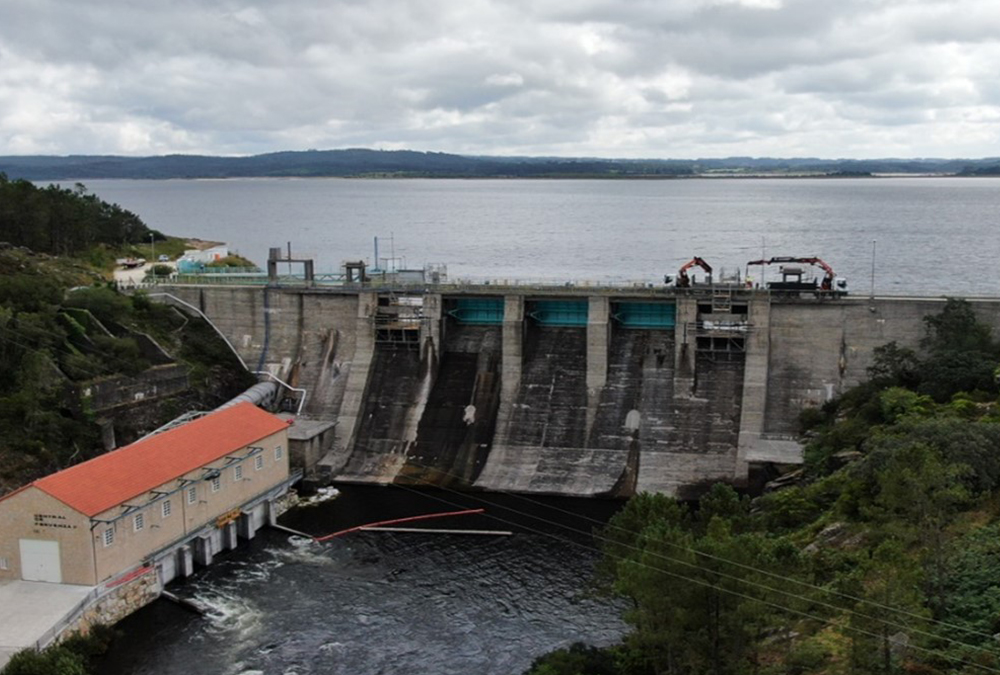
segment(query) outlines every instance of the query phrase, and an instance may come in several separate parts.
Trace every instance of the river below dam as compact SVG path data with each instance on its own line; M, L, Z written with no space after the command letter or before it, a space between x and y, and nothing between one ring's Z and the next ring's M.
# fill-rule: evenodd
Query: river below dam
M421 527L513 531L512 536L356 532L322 545L272 528L260 532L254 541L216 559L216 563L168 590L209 607L204 617L162 599L118 624L121 634L98 670L105 675L329 675L474 673L478 675L522 673L538 655L576 641L599 645L615 643L626 631L620 602L599 594L590 582L599 556L591 532L622 504L616 501L538 498L391 487L346 486L338 499L289 511L280 523L316 536L382 519L483 507L487 513L412 524Z

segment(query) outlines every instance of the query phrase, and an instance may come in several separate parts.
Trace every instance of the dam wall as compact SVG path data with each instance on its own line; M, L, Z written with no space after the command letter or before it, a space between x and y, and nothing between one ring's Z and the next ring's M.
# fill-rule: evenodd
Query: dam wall
M816 406L864 380L875 348L894 341L905 347L917 348L926 331L924 317L939 314L945 299L876 298L829 303L784 302L770 304L768 378L764 432L777 435L794 433L797 413L804 407ZM1000 299L970 299L970 303L981 321L991 326L996 334L1000 334Z
M875 348L892 341L915 348L925 333L924 317L940 312L944 298L839 298L784 297L745 289L590 290L575 288L376 291L368 288L230 287L179 285L161 289L202 310L234 346L251 369L266 371L303 391L289 391L288 409L302 405L303 416L334 423L333 442L318 465L304 468L342 481L445 485L469 489L589 496L626 496L637 491L658 491L687 498L714 481L745 482L752 464L801 462L801 447L795 435L801 409L820 405L864 379ZM982 320L1000 331L1000 298L970 301Z

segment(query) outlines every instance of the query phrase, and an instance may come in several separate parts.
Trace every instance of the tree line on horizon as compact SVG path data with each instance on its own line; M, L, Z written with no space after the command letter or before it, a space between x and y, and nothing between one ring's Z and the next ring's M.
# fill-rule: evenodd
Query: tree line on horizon
M852 177L883 173L915 174L1000 175L1000 159L851 159L734 157L714 159L607 159L587 157L523 157L469 156L437 152L389 151L356 148L352 149L292 151L237 157L174 154L163 156L136 157L87 155L65 156L0 156L0 171L11 177L36 181L114 178L123 179L176 179L258 177L340 177L373 178L386 177L439 178L658 178L687 177L714 173L786 175L809 174L837 177Z

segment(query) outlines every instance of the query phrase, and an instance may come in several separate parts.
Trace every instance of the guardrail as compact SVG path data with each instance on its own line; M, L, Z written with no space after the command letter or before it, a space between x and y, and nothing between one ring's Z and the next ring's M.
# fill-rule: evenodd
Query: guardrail
M632 296L654 297L659 296L702 296L716 292L727 292L729 300L770 293L765 289L752 289L735 282L723 282L712 284L695 284L684 289L644 280L611 278L607 279L508 278L462 277L436 283L430 281L374 276L362 283L356 282L348 283L343 274L317 274L310 284L300 275L281 275L271 278L262 273L240 273L176 274L169 277L146 277L142 282L128 282L118 285L122 290L154 288L160 286L229 286L287 288L323 288L354 292L366 290L404 293L501 294L508 292L527 294L587 295L597 292L626 294Z
M465 278L435 283L422 280L398 280L373 277L360 284L356 282L348 284L343 275L316 275L310 285L299 275L279 275L272 280L265 274L256 274L177 274L166 277L148 277L140 283L163 285L248 285L332 286L383 288L423 288L427 287L442 288L467 287L521 287L572 288L576 287L597 288L640 288L661 289L673 288L646 281L618 279L607 280L579 279L574 280L530 278Z
M556 280L521 279L473 280L465 279L440 283L395 281L372 279L362 284L319 278L309 285L299 277L280 276L273 280L264 275L176 275L169 277L135 283L119 284L122 289L147 289L162 286L264 286L284 288L332 288L353 291L365 290L407 292L457 292L500 293L509 290L521 293L528 291L547 291L568 294L601 291L626 291L631 294L656 295L686 293L692 289L677 290L672 287L637 281L595 280L562 281Z
M107 596L115 592L122 586L138 579L148 574L155 574L155 569L149 565L139 567L105 582L91 589L86 596L82 599L61 619L44 633L34 644L34 648L39 651L47 647L60 637L62 633L71 628L78 622L85 612Z

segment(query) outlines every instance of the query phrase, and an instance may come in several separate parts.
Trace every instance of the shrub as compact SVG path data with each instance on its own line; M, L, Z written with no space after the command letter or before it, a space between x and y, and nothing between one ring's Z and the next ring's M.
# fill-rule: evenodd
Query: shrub
M615 664L614 652L610 650L604 650L578 642L565 649L560 649L537 658L528 670L526 675L615 675L617 671Z
M806 640L798 644L788 655L785 661L785 672L789 675L803 675L819 671L828 661L832 654L826 646L815 640Z
M130 299L126 296L106 287L92 287L94 288L79 289L69 294L64 304L67 307L74 307L89 310L96 318L107 326L110 323L122 323L131 314L132 306Z
M86 660L82 655L77 654L62 646L54 646L38 652L30 648L17 652L0 672L0 675L89 675Z

